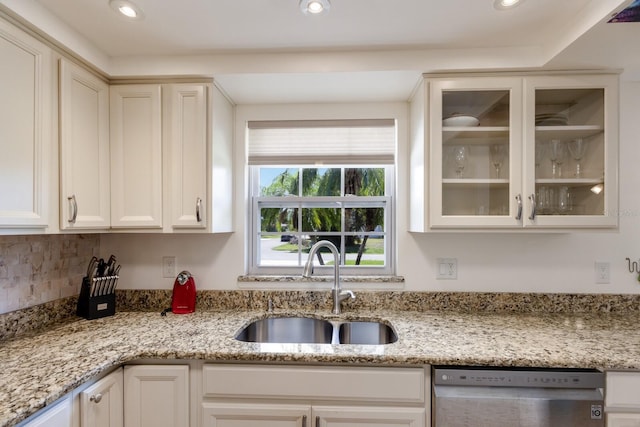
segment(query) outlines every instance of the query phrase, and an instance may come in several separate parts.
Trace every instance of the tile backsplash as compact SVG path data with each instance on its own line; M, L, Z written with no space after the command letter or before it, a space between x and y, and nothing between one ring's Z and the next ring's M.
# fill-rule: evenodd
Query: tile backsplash
M46 235L0 236L0 313L6 313L78 294L83 276L91 256L98 256L100 240L99 234L70 234L68 235Z

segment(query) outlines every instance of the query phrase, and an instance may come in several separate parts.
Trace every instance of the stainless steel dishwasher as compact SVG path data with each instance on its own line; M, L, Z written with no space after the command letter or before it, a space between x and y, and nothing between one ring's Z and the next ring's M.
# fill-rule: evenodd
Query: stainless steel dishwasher
M433 367L432 403L432 427L601 427L605 426L604 413L604 396L605 378L604 373L594 370L524 369L483 368L467 367Z

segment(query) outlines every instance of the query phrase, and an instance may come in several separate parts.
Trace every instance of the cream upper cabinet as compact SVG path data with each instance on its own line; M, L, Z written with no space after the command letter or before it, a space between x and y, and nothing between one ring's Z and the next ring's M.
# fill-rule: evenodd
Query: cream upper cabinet
M167 200L171 228L205 228L207 224L206 209L208 205L207 188L207 158L208 154L207 107L207 86L203 84L172 84L164 86L163 99L165 113L163 117L164 123L165 181L169 192Z
M412 176L411 191L410 224L412 232L454 229L552 229L615 228L617 224L617 104L618 96L617 75L506 75L426 78L420 92L412 102L411 172Z
M519 227L522 221L518 217L516 196L521 193L522 145L522 81L517 78L470 78L466 79L439 79L430 82L430 109L431 141L430 154L433 160L430 169L432 186L429 193L431 209L431 224L432 228L483 227ZM501 156L499 164L494 162L494 151Z
M85 69L61 58L60 68L60 228L64 230L77 229L106 229L110 227L110 175L109 130L109 85Z
M596 228L615 228L618 223L618 75L578 75L574 76L530 77L524 78L525 104L525 158L530 160L525 164L524 174L526 186L524 192L527 199L527 209L524 216L525 227Z
M162 211L163 202L162 185L162 118L161 85L154 84L120 85L110 86L110 134L111 156L111 228L138 228L161 229L163 224Z
M231 170L232 149L233 107L211 83L173 83L167 84L115 85L110 87L111 171L111 228L124 230L157 229L166 232L231 232L232 180Z
M53 107L52 100L55 87L52 80L54 67L51 49L26 33L0 19L0 65L0 92L2 99L0 106L0 186L0 228L32 228L41 231L49 226L50 204L56 200L49 195L58 187L52 185L50 175L55 162L52 143L55 132L52 121Z

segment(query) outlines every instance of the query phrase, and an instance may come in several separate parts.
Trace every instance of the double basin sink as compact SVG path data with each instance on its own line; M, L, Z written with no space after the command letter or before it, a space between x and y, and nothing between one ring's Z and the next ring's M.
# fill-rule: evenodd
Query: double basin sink
M372 321L335 321L306 317L269 317L252 322L240 331L236 336L236 340L247 342L270 343L295 343L381 345L393 343L399 338L391 326L384 323Z

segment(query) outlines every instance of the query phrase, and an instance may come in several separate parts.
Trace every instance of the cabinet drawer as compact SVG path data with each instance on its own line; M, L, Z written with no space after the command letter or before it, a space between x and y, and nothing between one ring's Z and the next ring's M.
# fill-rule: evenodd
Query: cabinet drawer
M640 427L640 414L622 413L613 413L607 415L607 427Z
M617 407L624 408L635 407L640 409L640 372L607 372L606 377L606 407Z
M205 365L203 369L203 393L205 397L232 397L314 399L423 403L425 398L425 371L421 368L382 368L303 367L281 366L265 367L225 365Z

